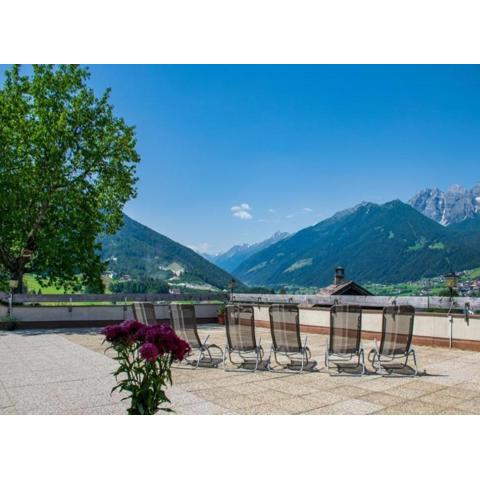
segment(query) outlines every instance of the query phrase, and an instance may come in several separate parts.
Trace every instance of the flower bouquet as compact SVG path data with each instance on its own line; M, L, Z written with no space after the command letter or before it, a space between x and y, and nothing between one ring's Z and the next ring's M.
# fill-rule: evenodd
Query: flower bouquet
M177 336L172 328L168 325L164 324L148 326L134 320L129 320L117 325L107 326L101 331L105 336L104 342L110 343L108 349L113 349L116 355L114 359L119 362L119 366L114 375L118 383L112 390L129 393L125 400L130 399L131 403L127 411L130 415L153 415L160 409L169 411L169 408L160 408L160 405L166 402L170 402L165 393L167 384L172 384L171 365L174 360L183 360L190 350L189 344Z

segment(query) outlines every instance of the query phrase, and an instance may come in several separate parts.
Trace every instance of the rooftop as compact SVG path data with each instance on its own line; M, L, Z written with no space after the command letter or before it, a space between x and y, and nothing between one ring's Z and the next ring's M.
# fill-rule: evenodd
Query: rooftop
M309 334L309 342L313 358L319 362L319 371L314 373L226 372L221 369L200 368L196 370L174 368L173 373L173 386L168 393L176 414L480 414L480 352L416 346L420 376L387 377L371 374L363 376L330 376L322 366L326 339L325 335ZM109 395L115 381L111 374L115 367L114 361L105 353L99 329L64 329L60 330L28 330L0 333L0 414L126 414L126 406L117 394ZM210 341L223 346L225 342L224 327L213 325L200 326L200 337L210 334ZM269 347L269 331L258 327L257 332L267 352Z
M351 280L345 279L345 269L342 267L336 267L335 272L334 278L334 282L330 285L321 289L317 293L317 295L325 296L344 295L359 295L368 296L373 294L359 284Z

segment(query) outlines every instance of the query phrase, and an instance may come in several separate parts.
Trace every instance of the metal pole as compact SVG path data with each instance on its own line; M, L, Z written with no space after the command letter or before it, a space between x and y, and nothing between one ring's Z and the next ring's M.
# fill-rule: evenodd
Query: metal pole
M125 321L127 318L127 297L124 298L123 315L123 320Z
M451 295L450 300L450 307L448 312L447 317L450 323L450 329L449 342L449 346L450 350L452 348L453 340L453 320L454 322L453 315L451 314L453 307L453 298Z
M453 338L453 316L451 315L449 315L450 329L449 342L449 346L450 350L452 348Z
M11 289L8 300L8 317L10 317L12 316L13 304L13 294Z

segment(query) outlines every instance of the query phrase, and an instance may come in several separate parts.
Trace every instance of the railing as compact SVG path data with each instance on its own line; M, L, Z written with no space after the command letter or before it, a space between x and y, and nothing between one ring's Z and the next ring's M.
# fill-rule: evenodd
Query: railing
M0 292L0 302L16 304L37 303L58 303L81 302L100 302L123 303L134 301L142 301L157 302L162 301L166 302L179 301L225 301L229 296L223 293L201 294L128 294L123 293L113 294L16 294L11 295L8 293Z
M457 309L480 310L480 297L452 297L420 296L337 296L303 295L259 294L233 294L233 302L261 304L284 303L290 303L308 305L330 306L334 304L356 304L361 306L378 308L395 303L399 305L411 305L418 309ZM124 303L135 301L163 302L186 301L206 302L211 301L228 301L230 296L225 293L197 294L150 294L146 293L132 294L118 293L114 294L13 294L11 297L9 293L0 292L0 302L16 304L41 303L99 302Z
M331 296L309 295L251 294L233 294L233 301L238 302L259 304L288 303L308 305L330 306L336 304L354 304L369 307L379 308L396 303L398 305L410 305L418 309L443 309L448 310L459 309L467 311L471 311L480 310L480 297L460 297L410 296Z
M219 302L225 302L228 296L224 294L193 295L189 294L133 294L95 295L91 294L69 295L13 295L0 293L0 320L12 318L17 328L58 328L99 327L123 321L133 317L133 312L130 304L134 301L153 301L157 319L161 321L169 321L169 302L182 300L194 302L197 319L202 323L209 323L217 321ZM0 321L0 330L6 327L7 323Z
M308 305L330 306L336 304L354 304L366 307L380 308L395 303L399 305L411 305L417 309L464 310L480 310L480 297L433 297L381 296L337 295L330 296L318 295L288 295L233 293L233 302L266 304L279 303L290 303ZM9 293L0 292L0 302L5 304L56 303L87 302L91 303L100 302L116 303L139 302L164 302L187 301L207 302L212 301L228 301L230 296L225 293L198 294L144 293L85 294L49 294L41 295L19 294L10 295Z

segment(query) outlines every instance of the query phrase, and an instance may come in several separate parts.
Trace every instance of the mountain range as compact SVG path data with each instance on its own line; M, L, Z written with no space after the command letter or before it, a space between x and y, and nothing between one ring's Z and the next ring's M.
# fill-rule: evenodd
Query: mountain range
M436 276L451 270L461 270L480 266L480 232L476 218L468 228L468 232L464 232L458 224L454 227L446 227L432 220L405 203L397 200L381 205L365 203L341 212L311 227L303 229L288 238L278 242L250 257L234 270L233 274L247 283L274 286L285 285L318 286L330 283L335 266L340 265L346 267L348 277L360 282L367 281L390 283Z
M435 189L425 189L413 197L407 204L397 200L380 205L365 202L293 234L278 232L266 240L252 245L237 245L222 254L205 258L190 249L139 223L125 215L124 226L114 235L101 237L102 254L117 279L126 276L133 278L145 277L193 284L205 284L222 289L226 288L232 276L240 280L237 285L244 288L242 284L274 287L286 285L307 286L323 286L331 282L332 273L337 265L346 266L348 278L361 282L394 283L441 275L450 270L460 271L480 266L480 183L469 190L455 185L445 192Z
M235 245L225 252L217 255L204 255L207 259L219 267L229 272L233 272L238 266L248 258L275 243L288 237L290 234L282 232L277 232L267 239L261 242L253 244L247 244Z
M459 185L454 185L444 192L436 188L429 188L419 191L409 202L409 204L428 217L445 226L461 222L467 219L471 218L480 213L480 183L476 183L471 189L467 189Z
M127 276L136 279L145 277L163 280L172 279L197 284L207 284L220 289L227 288L232 276L190 249L124 215L124 223L121 229L114 235L103 236L99 240L102 245L102 257L108 261L108 268L119 278Z

